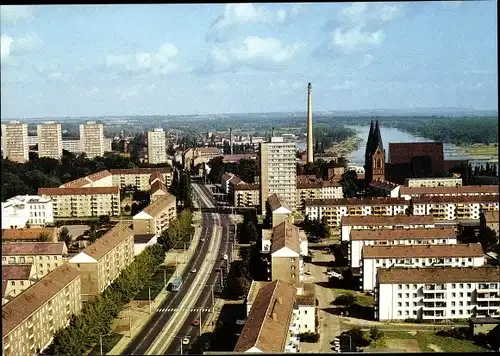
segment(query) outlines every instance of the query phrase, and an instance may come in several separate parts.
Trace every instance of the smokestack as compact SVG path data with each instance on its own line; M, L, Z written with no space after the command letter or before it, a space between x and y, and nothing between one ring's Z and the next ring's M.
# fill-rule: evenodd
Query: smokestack
M232 156L233 152L233 141L232 132L232 128L229 129L230 141L230 153Z
M308 89L307 112L307 163L313 163L314 159L313 156L313 144L312 121L312 93L311 95L312 88L311 83L308 83Z
M272 127L271 136L271 138L274 137L274 127Z

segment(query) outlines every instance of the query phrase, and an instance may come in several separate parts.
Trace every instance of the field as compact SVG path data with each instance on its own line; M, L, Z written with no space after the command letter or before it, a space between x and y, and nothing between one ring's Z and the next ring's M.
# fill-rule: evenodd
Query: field
M460 147L460 148L457 153L460 155L467 156L489 156L498 157L498 147L497 147L493 145L470 145L472 146L468 146Z
M392 331L383 331L383 338L375 343L373 343L364 351L376 350L380 350L380 349L404 352L447 352L451 353L466 352L475 352L488 351L488 350L476 345L472 341L466 340L461 340L448 337L438 336L433 332L424 332L420 331L416 332Z

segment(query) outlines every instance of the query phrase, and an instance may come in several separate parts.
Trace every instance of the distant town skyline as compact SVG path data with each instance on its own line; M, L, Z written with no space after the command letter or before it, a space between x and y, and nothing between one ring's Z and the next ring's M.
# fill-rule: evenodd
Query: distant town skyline
M181 5L117 5L1 6L1 118L156 115L180 115L306 111L307 83L313 84L313 111L395 110L417 108L473 108L479 110L495 110L498 105L498 93L496 1L465 2L265 4Z

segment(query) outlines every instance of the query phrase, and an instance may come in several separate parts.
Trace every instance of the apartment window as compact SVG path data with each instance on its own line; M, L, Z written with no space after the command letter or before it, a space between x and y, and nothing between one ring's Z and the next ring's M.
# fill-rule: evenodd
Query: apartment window
M406 293L405 296L407 298L409 298L410 294L408 293Z
M464 285L463 286L462 282L459 286L462 290Z
M463 302L461 300L459 303L459 306L463 306Z
M304 314L307 314L307 310L304 310Z
M417 289L417 285L415 283L413 286L414 289Z
M451 313L451 315L455 315L455 310L452 310Z
M295 278L295 274L292 273L291 276L291 278Z
M471 297L471 292L467 292L467 297Z
M456 284L454 282L452 285L453 290L454 289L456 288Z
M291 270L295 270L295 266L291 266Z
M295 258L293 256L291 259L290 257L290 262L295 262Z
M413 293L413 298L417 298L417 293Z
M24 281L20 281L20 285L23 286L24 286Z
M452 308L453 307L454 307L456 303L453 301L451 303Z
M417 306L417 302L413 302L413 307L416 307Z
M405 289L409 289L411 287L408 285L409 284L405 285Z
M398 298L402 298L402 293L398 293Z
M11 281L11 285L14 286L15 286L15 281Z
M469 289L471 288L471 284L469 282L467 285L468 290Z
M461 291L459 294L460 297L463 297L464 295L463 291L462 293Z
M454 291L452 294L452 297L456 297L456 293Z
M409 302L405 302L405 306L408 307L409 307Z
M463 315L463 310L459 310L459 315Z
M402 285L400 283L398 286L398 290L401 290L402 289Z
M416 314L417 316L417 312L414 310L412 314L415 316Z
M400 302L398 302L398 307L401 307L402 305L402 303Z
M40 264L40 268L43 268L43 264Z
M398 311L398 316L401 316L402 314L402 312L400 311Z

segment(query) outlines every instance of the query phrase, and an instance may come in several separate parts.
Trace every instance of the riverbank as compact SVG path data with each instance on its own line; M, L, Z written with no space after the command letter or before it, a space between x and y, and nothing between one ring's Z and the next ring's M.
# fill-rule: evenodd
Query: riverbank
M341 156L347 156L351 153L359 149L363 139L362 139L356 135L353 135L345 140L340 142L329 148L325 150L325 154L335 154L340 157Z
M470 145L464 146L459 146L455 152L455 155L460 156L485 156L485 158L498 158L498 149L497 144L491 144L487 145L483 144L474 144Z

